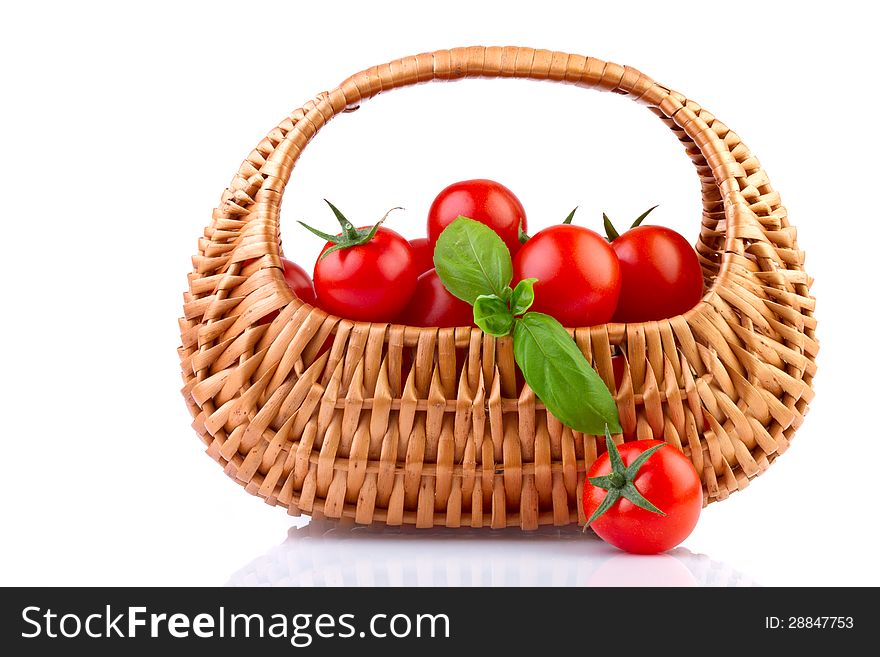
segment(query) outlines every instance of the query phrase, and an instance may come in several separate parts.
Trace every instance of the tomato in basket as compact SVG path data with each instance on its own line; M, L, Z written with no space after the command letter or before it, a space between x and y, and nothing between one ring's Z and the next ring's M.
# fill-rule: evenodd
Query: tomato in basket
M521 203L511 190L497 182L485 179L476 179L453 183L439 193L430 207L428 218L428 240L433 248L443 230L459 216L464 216L486 225L493 229L502 239L512 255L520 249L519 231L528 229L525 211Z
M650 321L673 317L692 309L699 301L703 292L703 274L694 248L678 233L666 227L653 225L641 225L642 220L655 208L651 208L635 221L632 228L619 235L605 215L606 233L620 264L621 290L613 320L621 323Z
M473 309L469 304L455 297L445 287L433 267L418 278L415 292L409 304L402 314L401 323L413 326L426 327L448 327L469 326L473 325Z
M311 279L303 268L295 262L282 257L281 261L283 269L283 276L291 292L304 302L314 306L316 302L314 287ZM258 321L258 325L270 324L279 314L279 310L273 310ZM247 266L254 261L252 260L243 261L243 267Z
M531 310L551 315L566 327L592 326L608 322L614 313L620 291L620 268L614 252L605 239L592 230L577 225L561 224L548 227L532 236L522 246L513 261L514 281L532 278L538 279L534 286L535 300Z
M300 222L306 228L327 241L315 265L314 282L318 305L328 312L347 319L376 322L393 322L409 301L416 286L417 276L415 260L410 243L396 232L381 226L388 214L372 227L355 228L334 205L327 201L343 231L337 235L327 234Z
M313 305L315 304L316 298L313 284L311 279L303 268L297 264L285 258L281 258L285 281L292 292L300 299L304 302Z
M433 257L433 246L427 238L416 238L409 241L411 247L413 252L417 274L420 275L434 268Z

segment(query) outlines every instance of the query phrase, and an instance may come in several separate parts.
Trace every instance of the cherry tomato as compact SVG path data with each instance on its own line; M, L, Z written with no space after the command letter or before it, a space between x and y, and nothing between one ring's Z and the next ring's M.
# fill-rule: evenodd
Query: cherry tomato
M413 349L405 347L402 351L401 356L401 369L399 383L399 391L403 392L407 381L413 368Z
M428 327L448 327L469 326L473 325L473 310L470 305L454 296L445 287L433 267L419 277L412 299L402 315L402 323L413 326Z
M665 515L641 508L625 497L619 497L607 511L591 522L590 526L603 540L625 551L644 554L660 553L677 546L691 533L696 524L702 508L702 489L700 479L689 459L676 448L657 440L638 440L620 445L618 449L624 466L628 466L644 452L655 446L660 446L642 465L631 480L637 491ZM610 491L591 482L593 478L606 476L612 473L610 457L607 452L595 461L588 471L583 493L583 509L589 519L598 508Z
M391 229L379 227L370 241L331 252L324 257L323 253L337 245L329 241L322 250L314 270L314 282L318 305L328 312L348 319L377 322L392 322L409 302L416 285L417 274L412 249L407 240ZM363 227L358 230L368 230Z
M526 216L523 206L514 194L506 187L494 181L482 179L457 182L447 187L438 194L431 206L428 217L428 239L433 247L442 231L460 215L467 217L491 227L504 241L513 256L521 247L518 231L521 225L523 231L527 230Z
M620 272L617 257L605 239L595 232L580 226L563 224L549 227L532 236L523 246L513 261L515 281L533 277L539 280L534 286L535 300L531 310L550 314L566 327L592 326L608 322L614 313L620 290Z
M312 281L305 270L297 264L284 258L281 258L285 281L292 292L300 299L306 303L314 305L316 300L315 293Z
M433 245L431 245L427 238L419 238L408 241L413 251L417 274L420 275L434 268L433 257Z
M303 268L297 264L284 258L281 258L284 278L291 292L304 302L314 306L316 302L314 288L311 279ZM258 325L270 324L279 314L279 310L273 310L258 321ZM242 268L246 267L255 260L247 260L242 263Z
M680 234L666 227L651 225L643 225L629 230L613 240L611 245L620 262L621 290L617 308L614 314L614 321L625 323L664 319L684 313L698 303L703 293L703 279L701 267L694 249Z
M615 388L619 390L622 383L626 365L625 358L620 354L612 356L612 367L615 385Z

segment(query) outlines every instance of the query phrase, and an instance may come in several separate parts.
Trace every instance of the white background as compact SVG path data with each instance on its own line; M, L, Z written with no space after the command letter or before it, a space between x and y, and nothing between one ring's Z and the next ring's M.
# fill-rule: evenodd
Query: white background
M756 583L764 585L878 585L876 481L877 431L876 268L878 232L876 34L860 3L707 3L457 2L438 3L254 3L16 3L5 7L0 52L0 189L2 193L2 422L0 584L64 584L383 583L568 583L677 581L668 559L617 561L609 580L589 578L615 556L599 545L544 531L533 541L514 534L432 538L365 534L316 527L308 542L287 528L305 524L243 493L203 452L179 393L178 322L190 256L220 194L250 149L291 110L360 69L408 54L458 45L528 45L585 54L633 66L698 101L738 132L763 163L797 227L818 302L820 353L815 402L791 449L747 490L708 508L678 557L694 573L703 565L737 577L696 577L696 583ZM332 219L320 200L328 196L357 223L368 223L396 204L408 208L389 223L409 237L419 236L433 195L451 181L484 175L507 183L522 199L534 229L557 221L578 204L581 222L598 229L602 209L623 221L660 202L655 218L696 239L701 205L696 176L674 138L648 111L622 98L553 84L471 81L424 86L383 96L330 124L305 153L286 192L282 229L287 255L309 267L321 245L293 222L304 217L328 230Z

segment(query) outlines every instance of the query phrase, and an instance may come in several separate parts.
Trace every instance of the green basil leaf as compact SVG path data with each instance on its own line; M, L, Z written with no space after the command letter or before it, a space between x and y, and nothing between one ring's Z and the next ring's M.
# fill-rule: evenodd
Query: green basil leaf
M443 230L437 241L434 253L434 262L437 274L450 293L472 305L480 295L493 295L503 299L512 278L512 263L509 251L499 236L488 226L468 218L459 216Z
M536 278L528 278L520 281L513 290L512 297L510 301L510 305L513 315L520 315L526 312L530 308L534 301L534 284L539 280Z
M607 424L612 433L621 432L616 404L601 378L590 366L572 338L557 320L545 314L530 312L515 320L513 335L514 356L527 382L548 410L564 424L578 431L594 435L603 435Z
M513 325L514 317L507 304L500 298L495 295L481 295L475 300L473 308L475 324L486 333L498 337L509 335Z

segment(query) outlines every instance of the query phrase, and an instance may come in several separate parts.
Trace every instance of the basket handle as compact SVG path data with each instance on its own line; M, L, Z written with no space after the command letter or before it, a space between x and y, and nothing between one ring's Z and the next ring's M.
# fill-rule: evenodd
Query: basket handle
M724 142L687 102L683 96L656 82L636 69L581 55L522 47L492 47L474 46L441 50L403 58L367 69L349 77L333 90L321 94L301 110L296 121L259 170L265 181L257 196L263 195L271 206L279 199L303 150L325 124L336 115L354 109L364 101L384 91L437 80L446 81L467 78L487 78L502 77L552 81L625 95L667 117L693 141L710 170L719 190L725 213L727 227L716 284L725 279L734 254L743 252L744 246L740 230L729 230L743 223L754 223L755 218L743 196L737 178L745 179L745 171Z
M485 78L502 77L552 81L629 96L635 101L658 109L677 124L694 142L708 163L719 186L723 188L725 182L745 174L723 142L694 111L685 106L683 98L634 68L579 55L521 47L488 47L476 46L442 50L399 59L364 70L349 77L333 90L320 95L309 111L293 127L269 158L262 171L286 184L302 151L324 125L336 115L352 109L381 92L436 80L445 81L467 78Z

